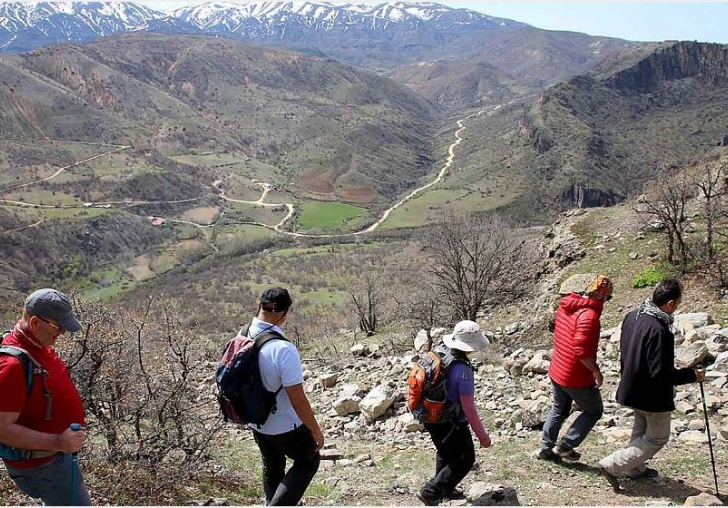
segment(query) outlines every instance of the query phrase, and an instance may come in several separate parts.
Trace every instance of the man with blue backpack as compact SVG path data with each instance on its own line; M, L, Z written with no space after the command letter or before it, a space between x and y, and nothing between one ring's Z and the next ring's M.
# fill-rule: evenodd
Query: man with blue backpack
M10 476L19 488L31 497L42 499L45 505L90 505L91 501L75 456L84 443L84 411L80 396L63 361L56 354L52 347L61 334L80 331L81 325L73 313L70 300L66 295L54 289L44 288L33 292L25 301L22 317L13 330L4 334L0 351L0 454Z
M263 483L267 505L294 506L298 504L318 469L320 462L319 451L324 443L324 437L303 389L303 376L300 356L296 346L285 338L283 327L292 303L291 297L286 289L274 286L261 294L257 313L250 324L243 327L235 338L229 341L217 372L217 380L221 408L226 419L241 424L249 424L262 457ZM293 459L293 464L286 473L286 458Z

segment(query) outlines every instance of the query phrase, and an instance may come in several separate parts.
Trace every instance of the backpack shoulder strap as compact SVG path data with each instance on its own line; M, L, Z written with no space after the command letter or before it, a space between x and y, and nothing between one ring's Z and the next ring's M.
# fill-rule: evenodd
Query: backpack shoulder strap
M272 340L280 340L289 341L284 336L277 332L272 330L268 330L259 334L254 338L255 346L259 351L262 347Z
M289 341L284 336L277 332L272 330L266 330L256 336L254 340L255 348L259 351L268 343L274 340L280 340ZM273 393L277 396L284 386L282 385Z
M12 356L20 361L24 368L26 376L26 392L28 396L31 392L34 380L34 375L43 371L41 364L27 351L24 349L19 347L8 345L0 346L0 354L4 354ZM4 339L6 334L2 334Z

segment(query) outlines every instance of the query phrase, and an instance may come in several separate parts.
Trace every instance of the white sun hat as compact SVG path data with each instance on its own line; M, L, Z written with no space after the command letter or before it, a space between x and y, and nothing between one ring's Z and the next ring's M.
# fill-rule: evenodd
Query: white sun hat
M465 352L480 351L490 343L486 336L482 332L479 326L476 322L468 320L463 320L456 324L452 334L447 334L443 336L443 341L445 345L452 349L456 349Z

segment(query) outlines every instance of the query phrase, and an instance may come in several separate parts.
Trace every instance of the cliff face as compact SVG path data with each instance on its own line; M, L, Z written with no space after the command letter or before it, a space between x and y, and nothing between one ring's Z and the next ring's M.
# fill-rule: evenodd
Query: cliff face
M635 66L620 72L604 81L607 86L621 90L635 93L646 93L657 87L660 82L691 78L695 78L707 85L719 87L724 87L728 85L728 46L724 45L689 42L680 42L657 51L640 62Z
M542 182L537 192L546 202L566 207L612 206L628 197L640 195L654 178L657 167L679 168L705 157L718 146L728 145L728 46L717 44L678 42L664 45L630 64L627 58L617 60L622 67L611 71L604 70L574 77L546 90L525 109L517 127L531 155L534 180Z
M568 204L579 208L602 207L613 206L624 199L624 196L611 192L588 187L578 184L573 184L565 189L562 195L562 201Z

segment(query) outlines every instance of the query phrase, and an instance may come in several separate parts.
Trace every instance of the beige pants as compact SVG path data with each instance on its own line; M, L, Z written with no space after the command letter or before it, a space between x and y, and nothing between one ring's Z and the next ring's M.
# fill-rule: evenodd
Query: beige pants
M611 454L600 461L599 465L611 474L615 476L623 475L634 476L643 472L646 467L644 463L666 445L670 436L671 412L647 412L635 409L633 426L630 441L626 447Z

